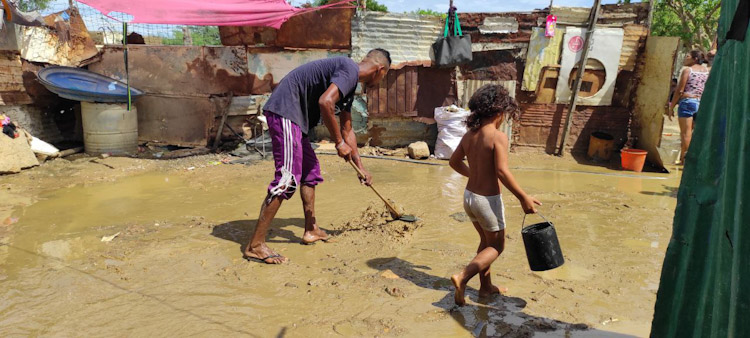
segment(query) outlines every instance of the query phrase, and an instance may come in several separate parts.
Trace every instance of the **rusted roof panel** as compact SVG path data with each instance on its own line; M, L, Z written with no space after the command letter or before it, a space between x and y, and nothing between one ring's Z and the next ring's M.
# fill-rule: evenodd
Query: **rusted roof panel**
M254 80L250 75L247 68L247 54L244 47L161 46L134 45L128 47L130 82L132 86L148 93L177 96L206 96L231 92L238 96L249 95ZM116 46L106 46L102 51L101 60L89 66L89 70L120 80L125 78L122 47Z
M403 14L372 12L364 12L361 17L355 16L351 22L352 59L360 61L370 49L383 48L390 52L393 62L397 67L400 63L419 61L430 61L431 47L438 37L443 35L444 22L441 18L435 17L410 14Z

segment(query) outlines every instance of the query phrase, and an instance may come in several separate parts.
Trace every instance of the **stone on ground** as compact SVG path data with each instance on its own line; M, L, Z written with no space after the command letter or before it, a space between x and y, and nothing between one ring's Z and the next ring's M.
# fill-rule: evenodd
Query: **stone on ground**
M409 145L407 149L410 158L415 159L424 159L429 158L430 154L429 148L426 142L421 141L419 142L415 142Z

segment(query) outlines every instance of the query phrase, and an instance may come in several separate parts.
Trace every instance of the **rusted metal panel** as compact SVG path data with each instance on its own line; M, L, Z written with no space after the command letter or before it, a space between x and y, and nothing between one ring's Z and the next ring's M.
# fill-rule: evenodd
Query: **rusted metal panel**
M346 56L346 53L321 50L308 50L306 51L287 51L251 53L247 55L248 63L247 69L249 70L249 89L252 94L261 94L270 93L281 80L285 76L291 71L297 67L308 62L321 59L338 56Z
M73 8L62 12L49 15L44 18L47 23L55 26L54 31L44 27L20 27L18 31L20 35L17 40L22 58L31 61L67 66L80 66L99 53L80 14L77 9ZM67 21L62 18L62 13L67 13L69 17Z
M354 9L344 8L338 9L328 9L313 11L291 17L288 21L283 24L277 34L276 42L276 46L296 48L348 49L351 49L351 40L352 18L354 13Z
M205 96L233 92L236 96L249 95L255 79L248 73L246 49L239 47L160 46L159 46L138 45L128 47L130 84L134 87L149 93L178 96ZM89 66L89 70L117 79L123 80L125 77L122 46L105 46L102 52L101 60Z
M277 30L269 27L247 26L219 26L220 37L222 45L227 46L276 46Z
M500 50L496 51L477 52L473 53L473 60L466 64L460 65L461 79L488 80L518 80L518 64L514 54L510 51Z
M368 122L369 128L366 134L366 138L371 146L392 147L404 147L414 142L421 141L427 142L430 147L434 147L437 137L437 124L432 121L434 123L427 123L414 119L390 117L392 118L371 118Z
M332 50L338 49L347 50L351 48L351 21L354 14L354 9L348 8L336 8L313 11L294 16L284 23L279 30L267 27L243 26L228 26L219 28L222 45L229 46L272 46L292 48L316 48Z
M443 69L419 67L403 67L405 68L390 71L387 76L378 87L367 89L368 113L374 117L426 117L433 118L434 108L455 103L457 98L457 91L452 69Z
M520 104L522 115L515 125L514 133L516 146L525 147L544 148L549 154L555 151L564 127L563 118L567 110L566 105L546 104ZM578 107L573 115L573 121L567 144L572 144L572 152L583 152L587 150L590 134L595 131L601 131L611 134L615 139L615 146L622 146L627 140L630 129L631 113L627 108L603 107Z
M146 95L136 101L136 106L138 110L138 123L139 141L184 146L208 146L208 140L215 135L209 135L214 123L214 118L218 113L217 105L211 98L190 97L170 97Z
M32 102L31 98L27 93L24 86L23 77L23 71L21 59L19 53L15 51L0 51L0 105L11 105L28 104Z
M443 35L444 22L441 18L429 16L421 16L414 14L404 14L373 12L366 12L359 16L352 17L351 26L352 59L360 61L369 50L376 48L383 48L389 51L394 65L394 69L400 68L402 63L417 62L423 65L429 65L431 61L431 47L438 37Z

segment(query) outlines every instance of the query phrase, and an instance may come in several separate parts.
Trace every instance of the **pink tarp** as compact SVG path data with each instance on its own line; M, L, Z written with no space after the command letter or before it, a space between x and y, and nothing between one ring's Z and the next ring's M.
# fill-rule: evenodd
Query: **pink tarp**
M281 24L294 15L311 9L294 8L283 0L78 0L111 17L113 12L119 12L134 16L130 23L167 24L213 26L244 25L280 28ZM345 2L333 5L347 4Z

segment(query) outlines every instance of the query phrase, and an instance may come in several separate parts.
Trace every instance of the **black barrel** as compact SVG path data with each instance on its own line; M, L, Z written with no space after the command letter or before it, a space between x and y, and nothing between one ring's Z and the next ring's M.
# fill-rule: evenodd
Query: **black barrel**
M525 248L530 267L532 271L544 271L556 268L564 264L564 259L555 229L552 223L546 221L541 223L533 224L522 229L522 235Z

